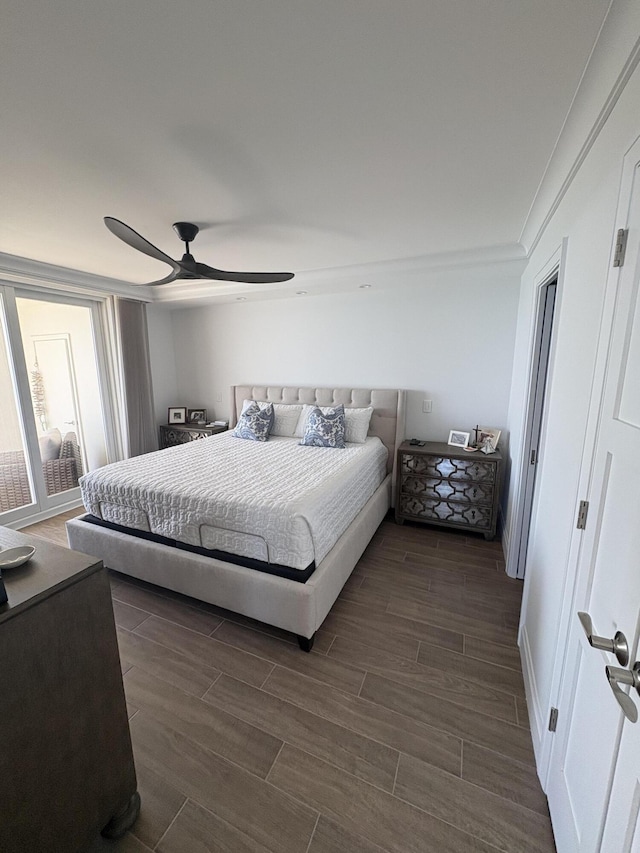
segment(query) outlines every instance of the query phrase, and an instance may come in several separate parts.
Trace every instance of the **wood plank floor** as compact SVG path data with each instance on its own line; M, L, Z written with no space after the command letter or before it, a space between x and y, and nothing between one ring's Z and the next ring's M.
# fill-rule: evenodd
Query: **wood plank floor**
M142 806L140 817L132 832L117 843L97 839L90 852L241 853L431 853L551 853L555 850L546 803L535 772L516 636L522 586L505 575L500 545L462 534L384 521L318 634L312 654L303 654L292 635L202 603L112 573L112 591ZM29 532L65 545L63 523L75 511L28 528Z

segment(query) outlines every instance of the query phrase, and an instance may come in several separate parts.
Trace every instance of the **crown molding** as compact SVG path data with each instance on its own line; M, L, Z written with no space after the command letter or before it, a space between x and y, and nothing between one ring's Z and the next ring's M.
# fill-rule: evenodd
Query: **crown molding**
M135 286L122 281L77 270L0 252L0 281L21 285L49 286L62 291L97 296L117 295L149 303L155 299L151 288L144 286Z
M435 270L475 267L506 263L523 259L526 255L524 248L517 243L440 253L339 267L308 271L297 274L297 278L307 284L317 280L325 280L329 277L365 278L371 275L408 274L429 272Z
M640 60L640 4L626 0L613 0L593 48L567 116L536 193L518 241L525 247L528 257L532 253L561 203L610 116ZM620 58L625 58L621 66Z
M258 285L201 281L176 282L157 288L154 294L154 302L175 307L185 307L198 302L207 303L228 303L242 298L257 297L261 299L293 297L302 289L312 293L339 292L348 286L366 284L374 286L390 286L397 283L399 277L406 278L423 277L439 271L473 268L510 264L515 264L514 272L521 272L527 259L523 246L515 243L462 251L458 251L345 266L296 272L294 279L286 283Z
M516 264L515 273L522 270L526 256L523 246L515 243L467 250L298 272L290 282L258 285L197 280L183 281L155 287L132 285L122 281L77 270L7 254L0 253L0 279L13 284L49 287L64 291L87 295L116 295L151 303L164 304L174 307L183 307L200 303L234 302L239 298L257 297L263 299L293 297L301 288L313 292L338 292L351 285L372 284L379 286L391 286L401 277L405 278L425 276L438 271Z

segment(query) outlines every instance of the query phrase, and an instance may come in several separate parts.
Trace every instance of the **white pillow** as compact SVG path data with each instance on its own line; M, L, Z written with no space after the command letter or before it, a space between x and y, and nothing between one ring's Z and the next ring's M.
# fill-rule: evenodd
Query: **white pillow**
M370 422L373 411L373 407L363 408L345 408L345 420L346 424L345 441L355 443L364 443L367 436Z
M274 404L274 409L275 419L271 434L277 436L294 437L298 421L303 408L302 405L292 404Z
M274 414L274 422L269 435L279 436L292 437L296 434L296 429L303 407L301 404L273 404ZM261 410L270 403L259 401L244 400L242 408L243 413L252 402L256 402Z
M62 442L62 436L58 428L54 428L49 430L39 437L39 447L42 462L55 460L59 458Z
M296 437L303 438L304 436L307 421L310 413L314 406L306 404L304 404L297 423L294 434Z

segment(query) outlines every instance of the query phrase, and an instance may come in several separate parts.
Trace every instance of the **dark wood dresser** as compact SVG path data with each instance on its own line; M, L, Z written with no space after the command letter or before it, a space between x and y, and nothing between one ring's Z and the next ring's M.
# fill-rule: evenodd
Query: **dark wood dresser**
M101 563L96 559L0 526L0 546L4 549L21 545L35 545L37 554L25 565L1 573L9 601L0 606L0 776L2 783L0 817L0 850L4 853L72 853L85 849L113 819L105 834L117 837L136 820L139 804L108 577Z
M187 443L196 440L208 437L215 434L226 431L228 427L222 426L209 427L192 424L183 424L177 425L162 425L159 427L160 435L160 449Z
M494 538L497 526L502 475L502 456L499 451L486 455L479 451L468 452L445 443L427 442L422 448L405 442L398 448L398 468L395 516L398 523L408 520L424 522L483 534L486 539Z

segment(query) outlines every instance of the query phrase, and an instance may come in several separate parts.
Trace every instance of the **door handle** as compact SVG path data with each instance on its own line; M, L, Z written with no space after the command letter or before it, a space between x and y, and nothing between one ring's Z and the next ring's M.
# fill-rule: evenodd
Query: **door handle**
M630 696L623 691L619 685L620 683L634 687L640 696L640 662L636 662L631 670L624 669L610 666L605 667L605 672L611 688L625 716L634 724L638 719L638 711L635 703Z
M585 612L578 612L578 616L587 637L588 642L593 648L605 651L614 654L619 664L623 667L628 666L629 658L628 644L625 635L618 630L612 639L598 636L594 633L592 620L589 614Z

